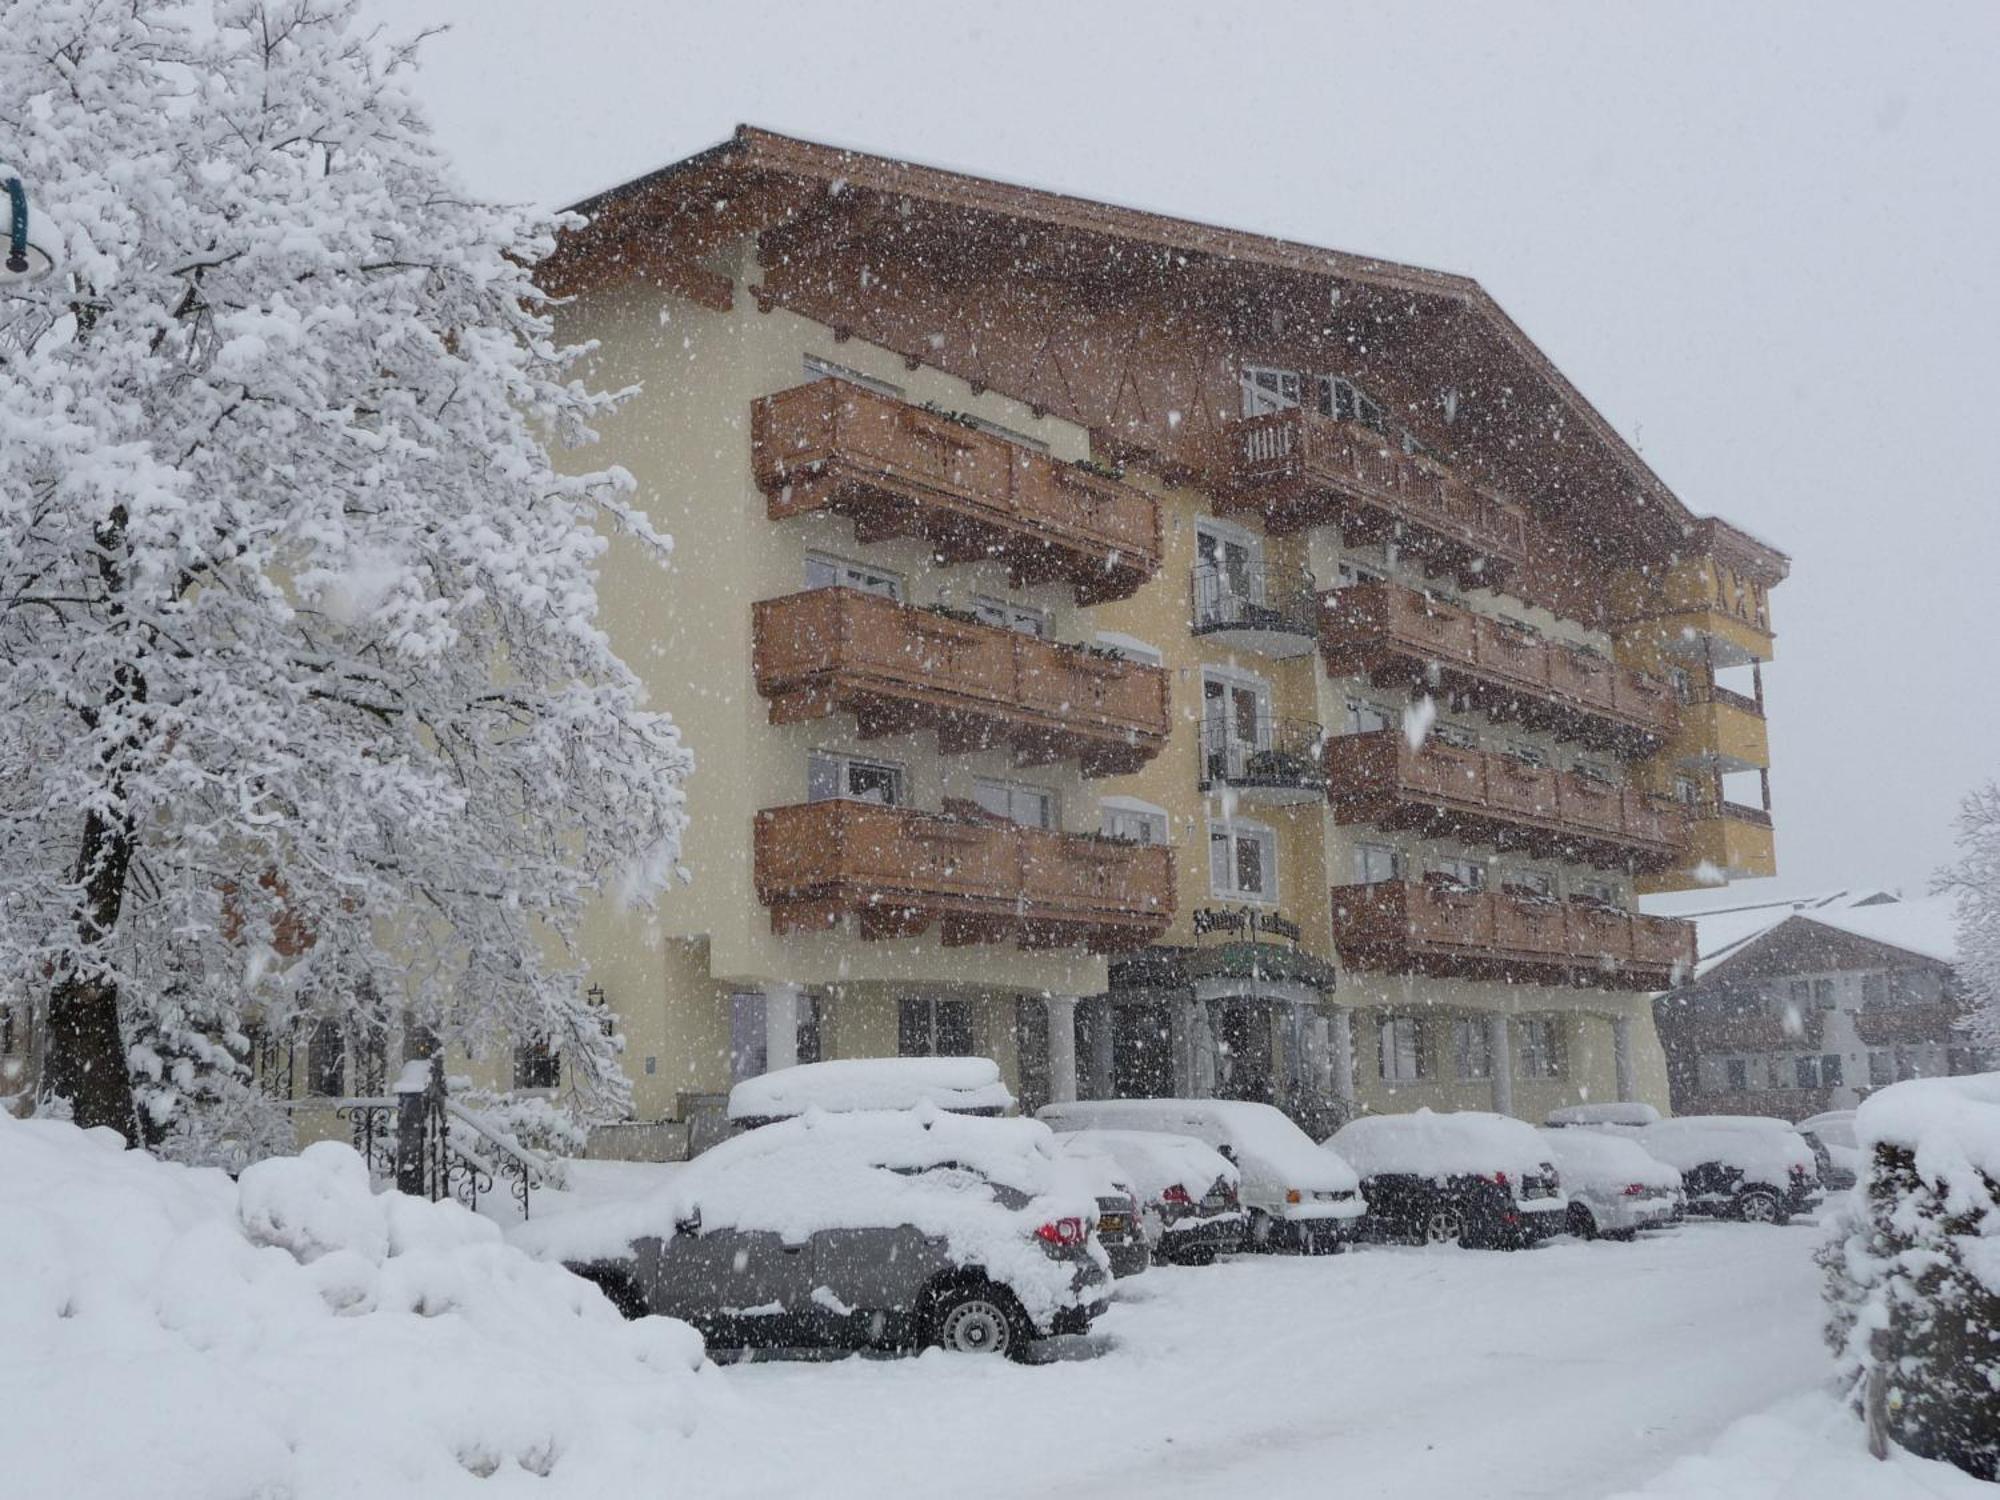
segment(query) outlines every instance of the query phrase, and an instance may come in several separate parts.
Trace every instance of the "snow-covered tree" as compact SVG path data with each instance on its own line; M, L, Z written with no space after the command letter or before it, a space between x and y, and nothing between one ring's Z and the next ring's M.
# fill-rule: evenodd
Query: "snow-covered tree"
M1965 798L1958 819L1959 861L1944 872L1941 885L1957 895L1958 977L1969 993L1973 1009L1965 1027L1969 1041L1989 1055L2000 1053L2000 784L1991 783Z
M159 1126L205 1071L229 1074L253 1025L275 1034L322 1015L374 1034L405 1023L481 1050L509 1036L550 1040L582 1088L616 1105L625 1086L600 1019L583 1000L570 942L581 907L601 895L643 901L665 887L677 864L688 757L596 620L595 562L613 532L665 555L620 472L558 473L549 448L579 445L613 399L579 385L529 277L557 228L548 217L473 201L458 187L405 85L414 53L362 31L339 0L0 0L0 158L29 184L59 271L38 283L0 287L0 988L46 1005L45 1095L136 1137L134 1068Z

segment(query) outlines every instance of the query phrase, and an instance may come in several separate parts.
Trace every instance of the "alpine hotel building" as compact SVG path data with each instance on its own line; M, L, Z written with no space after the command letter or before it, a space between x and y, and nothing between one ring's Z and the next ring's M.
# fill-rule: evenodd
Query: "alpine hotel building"
M607 1148L677 1155L735 1077L814 1057L978 1053L996 1058L1025 1107L1074 1096L1189 1094L1272 1100L1317 1129L1357 1110L1477 1106L1530 1117L1579 1098L1669 1100L1649 999L1693 964L1691 926L1638 913L1636 895L1774 871L1760 668L1773 654L1767 596L1787 558L1720 519L1693 516L1473 280L861 155L745 128L724 144L594 199L545 271L566 339L598 341L593 383L642 387L581 461L625 465L677 551L667 574L615 543L605 563L604 614L616 642L696 750L685 885L650 915L604 909L588 925L586 958L625 1035L637 1117Z

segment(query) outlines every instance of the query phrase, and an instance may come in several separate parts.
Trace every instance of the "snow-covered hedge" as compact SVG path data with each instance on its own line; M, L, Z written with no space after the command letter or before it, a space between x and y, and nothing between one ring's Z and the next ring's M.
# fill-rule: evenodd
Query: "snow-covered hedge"
M1827 1334L1858 1411L1876 1428L1918 1454L1947 1461L1983 1479L2000 1478L2000 1073L1965 1078L1917 1080L1890 1087L1863 1103L1855 1122L1866 1171L1837 1219L1821 1258L1830 1308Z
M694 1426L704 1350L693 1329L670 1319L623 1320L595 1287L503 1244L496 1226L454 1205L373 1192L358 1156L331 1141L250 1167L236 1183L219 1170L188 1168L125 1149L113 1133L0 1117L0 1490L13 1500L120 1495L178 1497L493 1494L489 1479L535 1484L540 1495L652 1493L672 1456L660 1447Z

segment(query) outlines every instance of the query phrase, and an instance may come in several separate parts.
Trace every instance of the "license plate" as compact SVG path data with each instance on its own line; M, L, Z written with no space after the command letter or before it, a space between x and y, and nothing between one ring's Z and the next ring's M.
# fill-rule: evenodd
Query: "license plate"
M1128 1224L1127 1216L1122 1215L1105 1215L1100 1220L1099 1230L1101 1234L1123 1233L1126 1229Z

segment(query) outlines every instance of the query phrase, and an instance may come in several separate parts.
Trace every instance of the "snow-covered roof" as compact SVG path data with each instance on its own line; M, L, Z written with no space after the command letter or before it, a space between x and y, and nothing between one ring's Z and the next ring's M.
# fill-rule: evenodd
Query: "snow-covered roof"
M1697 934L1696 978L1700 979L1794 917L1946 963L1956 963L1955 901L1947 895L1906 899L1876 888L1855 888L1788 900L1724 906L1692 906L1684 902L1648 902L1645 909L1694 921Z
M1240 1179L1240 1171L1216 1150L1193 1137L1162 1132L1107 1129L1084 1129L1057 1135L1058 1143L1066 1149L1100 1154L1114 1162L1124 1180L1146 1202L1156 1202L1169 1187L1180 1186L1192 1197L1199 1199L1220 1179L1234 1186Z
M1045 1106L1039 1116L1058 1130L1098 1128L1158 1131L1191 1136L1217 1148L1227 1146L1247 1181L1310 1191L1353 1192L1360 1182L1352 1167L1336 1153L1319 1148L1299 1127L1274 1106L1257 1102L1210 1099L1121 1099L1069 1102Z
M1551 1158L1536 1130L1511 1117L1480 1111L1435 1112L1426 1108L1407 1114L1369 1115L1352 1120L1329 1138L1325 1145L1347 1159L1364 1178L1381 1174L1450 1175L1534 1174Z
M1650 1154L1632 1138L1595 1131L1557 1128L1538 1131L1545 1150L1549 1152L1567 1189L1593 1188L1615 1193L1632 1184L1669 1189L1681 1186L1680 1171Z
M1547 1112L1546 1123L1552 1127L1611 1124L1629 1126L1641 1126L1657 1122L1661 1117L1657 1107L1638 1101L1604 1101L1560 1107Z
M777 1069L736 1084L730 1091L726 1113L731 1120L788 1118L811 1107L829 1111L904 1109L926 1102L954 1112L1002 1112L1015 1103L993 1060L981 1057L916 1057L831 1060Z

